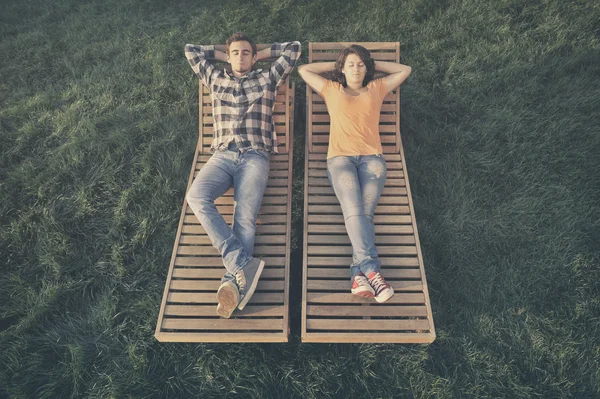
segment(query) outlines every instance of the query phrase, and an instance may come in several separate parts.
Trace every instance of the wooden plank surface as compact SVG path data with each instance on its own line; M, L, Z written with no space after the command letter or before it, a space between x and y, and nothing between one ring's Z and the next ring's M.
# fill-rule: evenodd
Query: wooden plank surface
M339 202L328 180L326 157L330 120L324 100L308 87L307 92L307 124L305 178L303 277L303 295L301 333L303 342L378 342L403 343L432 342L435 338L435 333L408 178L400 137L400 89L388 94L382 107L380 118L380 134L388 172L385 186L376 209L374 219L377 249L382 266L382 273L395 290L395 294L387 303L379 304L374 300L351 295L349 266L352 262L352 248L346 230ZM309 43L309 60L322 61L335 60L339 51L352 43ZM358 43L370 49L374 58L399 62L399 43Z
M294 87L288 81L279 88L274 111L274 119L278 140L278 154L271 154L269 179L257 221L254 255L264 260L266 265L254 295L243 311L235 310L230 319L220 319L216 313L216 293L225 270L220 254L212 245L208 236L187 204L184 200L178 229L155 333L156 338L163 342L286 342L289 332L289 286L290 226L292 191L291 171L293 148ZM199 83L199 139L188 181L188 189L199 171L211 157L210 148L213 126L212 107L209 92ZM233 202L234 189L232 188L214 202L227 223L232 224L234 207Z

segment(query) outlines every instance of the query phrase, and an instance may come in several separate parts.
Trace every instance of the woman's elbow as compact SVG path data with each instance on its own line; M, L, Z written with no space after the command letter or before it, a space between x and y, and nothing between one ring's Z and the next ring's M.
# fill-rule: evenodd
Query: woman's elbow
M305 77L306 69L306 65L304 64L299 66L298 67L297 69L300 76L300 77L304 78Z

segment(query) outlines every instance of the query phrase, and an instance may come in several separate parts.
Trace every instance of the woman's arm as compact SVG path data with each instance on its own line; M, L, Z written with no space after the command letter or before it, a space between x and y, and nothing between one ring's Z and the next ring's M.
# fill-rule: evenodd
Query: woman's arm
M316 62L318 63L313 63L301 65L298 67L298 71L303 80L311 87L320 94L323 89L326 79L319 75L320 74L334 70L335 62Z
M375 70L383 72L388 74L385 78L388 93L392 91L400 85L410 75L411 71L411 67L406 65L401 64L392 62L376 61L375 64Z

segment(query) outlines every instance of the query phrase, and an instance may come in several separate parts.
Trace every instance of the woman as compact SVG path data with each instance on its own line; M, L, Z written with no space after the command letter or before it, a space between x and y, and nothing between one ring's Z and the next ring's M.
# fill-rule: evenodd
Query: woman
M381 107L386 94L398 87L410 74L411 68L405 65L390 62L374 61L370 56L370 52L362 46L353 45L341 51L336 62L325 62L302 65L297 69L302 79L325 99L330 117L330 134L327 161L328 177L342 208L346 227L353 249L353 262L351 266L351 292L355 295L372 298L381 303L393 297L393 289L385 280L380 271L380 263L375 245L375 236L373 219L376 206L385 183L386 169L378 128ZM375 70L388 74L384 78L373 80ZM333 71L333 80L323 78L320 74Z

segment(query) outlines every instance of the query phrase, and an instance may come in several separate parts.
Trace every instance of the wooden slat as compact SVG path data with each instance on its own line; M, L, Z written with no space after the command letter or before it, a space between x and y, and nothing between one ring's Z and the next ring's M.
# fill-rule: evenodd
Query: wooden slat
M281 342L288 342L288 333L267 331L255 332L244 331L240 332L235 331L219 332L208 332L198 333L194 331L184 331L172 332L165 330L155 337L162 342L195 342L218 343L236 343L249 342L253 343L262 342L266 343Z
M374 222L376 225L383 224L411 224L411 215L374 215ZM342 215L308 215L308 219L309 223L324 224L344 224L344 219Z
M212 245L210 240L207 235L182 235L179 243L187 245ZM257 236L255 240L255 245L260 245L267 244L271 245L276 244L286 244L285 239L287 238L284 236L267 235L263 236Z
M258 330L281 331L283 328L283 320L281 319L222 319L183 319L165 318L163 322L163 329L192 330Z
M313 61L336 61L338 57L338 53L326 52L322 52L318 53L313 53ZM372 53L371 55L375 60L390 61L395 60L395 54L391 53Z
M344 224L332 225L310 224L308 227L307 233L330 234L346 234L347 232ZM376 235L383 234L413 234L414 232L412 225L375 225L375 231Z
M220 280L171 280L171 290L213 291L215 295L220 285ZM265 291L283 291L284 283L282 280L267 280L261 274L261 278L257 285L256 292Z
M194 255L198 256L209 255L220 255L217 249L211 245L209 246L205 246L193 245L189 246L179 245L177 249L177 255ZM257 256L272 255L285 255L286 250L286 246L255 246L255 252Z
M216 306L216 297L215 293L198 293L176 292L169 292L167 298L167 302L178 303L188 303L192 304L197 303L214 303ZM262 293L258 292L253 295L249 303L276 303L280 304L283 303L283 293Z
M313 55L320 51L334 50L338 52L347 47L353 44L358 44L364 47L369 51L373 51L396 50L396 42L320 42L312 42L312 51L308 51L310 52L309 56Z
M376 215L391 214L410 214L410 209L408 206L392 205L378 205L375 212ZM330 214L342 214L341 206L337 205L310 205L308 210L309 214L317 213Z
M336 330L350 331L355 330L373 330L377 331L396 330L412 331L417 330L424 330L429 329L429 322L426 320L382 320L378 319L372 320L358 320L354 319L350 320L335 320L309 319L307 323L307 329Z
M381 343L431 343L435 338L435 334L432 330L419 333L408 333L398 332L390 333L371 331L362 333L354 332L349 333L345 332L339 332L335 333L329 332L319 332L313 330L310 334L306 334L302 339L303 342L310 343L336 343L340 342L349 343L372 343L376 344Z
M348 235L336 235L330 234L330 235L308 234L308 243L311 244L321 245L326 243L329 245L351 245ZM392 235L394 236L377 235L375 241L376 245L398 245L415 244L415 240L413 235Z
M187 268L177 267L174 269L172 277L182 279L221 279L226 271L221 263L218 268ZM261 279L284 279L284 268L270 268L266 265L261 275Z
M352 246L341 246L334 244L332 245L309 245L307 255L352 255ZM378 246L377 249L379 256L390 255L416 255L417 251L416 246Z
M200 257L192 256L176 256L174 264L175 266L188 267L195 267L208 268L216 266L223 267L223 262L221 256L204 256ZM283 266L287 264L285 258L281 256L271 256L267 257L263 256L262 258L265 262L267 267L271 266L274 267L279 266ZM224 273L226 269L222 269Z
M165 311L165 316L176 316L199 317L212 317L217 318L216 309L216 305L167 305ZM241 310L236 310L235 314L231 316L237 318L242 317L280 317L283 313L283 306L259 305L250 306L250 305Z
M286 225L270 225L257 225L256 230L257 236L275 234L286 234ZM197 224L198 225L184 225L181 234L197 234L206 235L205 231L201 225Z
M267 224L272 224L285 223L287 219L286 220L286 215L260 215L260 213L256 221L256 225ZM184 224L200 224L196 217L193 215L185 215L184 220ZM226 223L231 224L233 221L233 215L222 215Z
M320 305L309 305L307 308L307 314L311 316L330 316L334 313L336 316L345 317L360 316L375 317L390 316L390 307L386 305L387 306L370 305L372 306L342 306ZM405 317L406 316L410 317L427 316L426 310L426 306L393 306L393 311Z
M364 298L353 295L349 291L346 293L332 293L310 292L307 293L307 303L338 303L342 304L355 303L373 303L373 299ZM423 304L425 300L422 293L399 293L401 294L396 294L385 303L387 304Z
M391 343L432 342L435 338L432 316L405 161L400 138L400 90L396 89L386 96L380 115L380 136L388 172L385 186L377 206L374 219L377 249L383 274L395 290L395 295L384 304L377 304L375 300L351 295L349 266L353 263L352 248L346 230L339 202L328 180L326 156L329 140L330 120L324 100L313 89L307 88L307 124L305 173L303 294L301 333L303 342L387 342ZM309 62L335 60L340 50L352 43L309 43ZM358 43L370 49L375 59L399 62L399 43Z
M335 204L339 205L339 200L333 195L325 196L327 195L313 195L309 197L309 206L315 204ZM399 204L403 205L408 204L408 198L404 196L398 197L389 197L383 196L379 199L378 203L383 205L390 204Z
M335 194L331 186L311 186L304 192L313 195L335 195ZM397 187L385 186L382 192L382 196L391 195L407 195L407 190L403 187Z
M262 215L270 215L285 214L287 210L287 205L262 205L259 213ZM234 209L234 204L230 205L220 205L216 207L221 215L233 215ZM192 210L188 208L185 213L192 216L193 214Z

